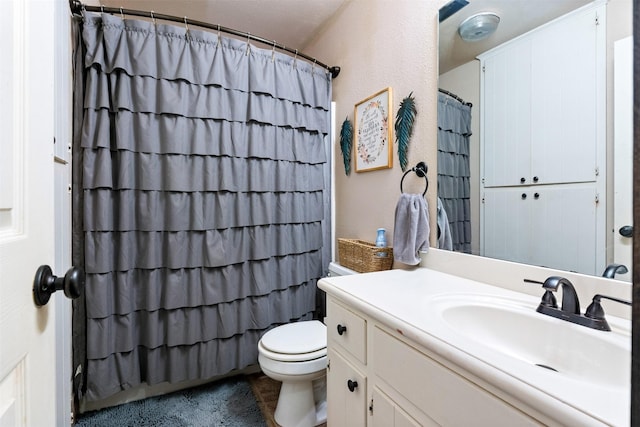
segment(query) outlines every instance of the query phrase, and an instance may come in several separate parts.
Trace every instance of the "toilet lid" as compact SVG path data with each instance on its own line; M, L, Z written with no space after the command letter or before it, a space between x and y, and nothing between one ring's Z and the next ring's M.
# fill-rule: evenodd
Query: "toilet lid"
M271 352L287 354L301 354L314 352L326 348L327 339L326 336L326 326L318 320L304 321L282 325L269 331L262 337L261 342L264 347Z

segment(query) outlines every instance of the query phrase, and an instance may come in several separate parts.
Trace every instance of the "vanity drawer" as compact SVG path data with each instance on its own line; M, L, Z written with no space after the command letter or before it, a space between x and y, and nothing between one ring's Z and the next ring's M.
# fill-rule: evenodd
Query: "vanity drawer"
M331 344L335 344L346 351L360 362L366 365L366 320L354 313L331 298L328 299L327 306L327 328L328 340Z

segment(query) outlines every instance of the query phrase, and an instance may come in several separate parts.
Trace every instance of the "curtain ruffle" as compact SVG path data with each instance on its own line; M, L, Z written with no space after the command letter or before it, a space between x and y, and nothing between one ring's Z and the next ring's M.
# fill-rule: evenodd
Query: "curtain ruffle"
M115 271L124 271L136 268L150 269L155 268L172 268L218 267L248 261L314 251L322 247L322 228L319 222L312 223L272 225L215 230L180 232L143 232L139 231L119 232L86 232L85 243L86 252L93 255L85 261L85 270L88 274Z
M84 216L84 226L86 231L199 231L271 224L304 223L317 222L323 220L323 194L321 190L310 192L169 192L130 190L112 191L105 188L85 192L84 202L88 209Z
M85 109L106 109L112 112L124 110L139 113L144 113L178 115L191 118L210 119L233 121L266 123L278 126L305 129L309 131L327 133L328 126L327 110L309 107L299 103L273 98L265 94L227 89L216 86L204 86L192 85L184 81L159 80L152 77L142 76L129 76L118 70L111 74L105 74L96 68L87 69L86 90L93 95L85 99Z
M255 122L249 123L231 122L223 120L197 119L172 115L160 115L145 113L135 113L125 110L112 113L105 109L97 110L85 109L83 147L92 149L107 148L113 151L121 150L157 154L179 154L270 159L315 164L326 162L323 134L289 127L281 127Z
M323 164L308 164L267 159L249 159L211 156L161 155L124 151L112 152L106 149L91 150L86 149L83 157L84 179L84 189L110 188L116 190L135 189L149 191L231 191L235 192L252 191L256 192L273 191L316 191L324 189L323 174Z
M275 290L286 290L289 286L301 284L321 277L324 269L321 254L303 253L261 260L251 261L214 268L201 267L186 269L171 269L165 268L148 270L140 269L93 274L87 282L85 293L87 297L87 316L91 318L103 318L114 314L121 315L142 310L146 311L167 310L231 302L239 299L266 295ZM231 282L234 286L225 286Z
M87 68L98 66L107 73L123 69L128 75L149 76L164 80L182 80L199 85L214 85L239 91L268 94L272 97L327 110L331 101L330 94L331 77L328 72L305 61L297 60L285 54L251 46L248 52L246 41L223 37L218 38L217 34L195 29L189 30L189 42L186 36L186 29L175 25L155 24L139 20L123 20L119 17L106 14L84 12L83 38L86 46L85 64Z
M139 346L151 349L163 346L171 347L196 344L217 339L225 339L249 330L265 330L275 323L283 323L313 311L316 280L284 289L276 290L266 295L240 299L226 303L169 310L143 311L136 311L123 315L115 315L100 319L87 318L88 359L102 359L114 353L126 353Z

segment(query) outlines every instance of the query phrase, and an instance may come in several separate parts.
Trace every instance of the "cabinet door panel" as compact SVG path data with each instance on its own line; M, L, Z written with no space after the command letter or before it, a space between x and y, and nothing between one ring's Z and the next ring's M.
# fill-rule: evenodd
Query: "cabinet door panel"
M481 116L483 132L484 166L484 183L485 187L516 185L521 185L524 177L526 185L530 183L531 117L531 44L529 40L523 40L486 59L483 63L483 86Z
M366 424L366 377L338 353L330 348L328 349L329 367L327 373L327 418L328 426L333 427L364 427ZM348 385L349 379L353 382L357 382L357 386L351 391Z
M489 257L511 261L529 263L529 242L531 238L531 201L533 192L527 188L504 188L502 189L486 189L483 198L484 202L482 206L483 215L482 236L482 255Z
M605 35L602 26L596 25L596 9L567 17L531 35L532 46L531 53L532 60L531 87L533 94L531 108L532 131L531 150L532 177L537 175L539 184L595 181L595 174L598 138L601 131L599 118L603 111L598 106L604 102L601 70L604 63L604 49L598 49L599 39Z
M595 185L588 184L580 188L574 186L544 187L534 190L539 196L531 201L532 213L532 233L530 262L537 265L594 275L605 266L597 266L596 251L597 244L596 221L596 192Z
M423 426L404 411L383 392L376 388L375 387L372 394L373 402L373 406L372 423L373 427L420 427ZM428 426L438 426L435 422L428 424Z

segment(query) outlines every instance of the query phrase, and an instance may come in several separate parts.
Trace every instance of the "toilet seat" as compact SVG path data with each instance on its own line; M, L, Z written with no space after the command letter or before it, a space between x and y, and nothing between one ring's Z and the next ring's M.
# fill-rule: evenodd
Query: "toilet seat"
M263 356L273 360L285 362L302 362L317 359L326 356L326 326L318 320L305 321L282 325L267 332L261 339L258 346L259 351Z

